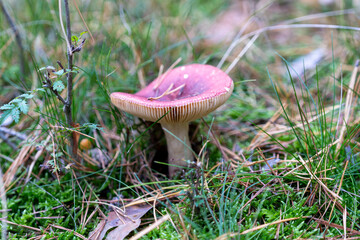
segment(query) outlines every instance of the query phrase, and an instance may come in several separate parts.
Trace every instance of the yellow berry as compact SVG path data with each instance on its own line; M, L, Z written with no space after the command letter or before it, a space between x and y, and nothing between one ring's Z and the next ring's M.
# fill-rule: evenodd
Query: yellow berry
M80 142L80 149L83 150L87 150L91 149L92 145L91 141L88 139L82 139Z

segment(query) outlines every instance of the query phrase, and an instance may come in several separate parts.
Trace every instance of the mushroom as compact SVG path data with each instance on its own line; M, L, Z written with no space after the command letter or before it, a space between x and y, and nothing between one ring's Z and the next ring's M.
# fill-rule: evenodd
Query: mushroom
M167 142L169 171L169 176L174 176L179 169L177 166L183 167L188 165L187 162L191 162L194 158L189 139L189 122L202 117L213 111L224 103L231 95L234 87L232 79L228 75L218 68L209 65L199 64L193 64L175 68L166 72L157 78L146 87L135 94L131 94L120 92L115 92L110 95L112 103L121 110L136 116L152 122L158 121L164 130Z

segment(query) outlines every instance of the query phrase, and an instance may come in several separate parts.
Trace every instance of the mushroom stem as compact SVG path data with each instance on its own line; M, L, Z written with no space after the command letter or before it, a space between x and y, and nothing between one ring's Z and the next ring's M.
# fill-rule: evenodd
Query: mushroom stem
M191 149L191 143L190 145L188 130L189 132L189 123L161 123L161 125L164 130L167 143L168 155L168 163L172 165L177 165L175 166L169 166L169 177L175 176L176 172L180 170L179 166L180 167L186 167L189 160L191 161L194 159L192 150Z

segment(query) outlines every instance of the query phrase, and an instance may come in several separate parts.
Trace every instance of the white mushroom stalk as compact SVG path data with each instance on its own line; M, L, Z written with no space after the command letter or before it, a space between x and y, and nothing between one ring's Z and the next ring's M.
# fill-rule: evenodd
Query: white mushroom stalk
M167 145L168 154L169 174L170 176L174 176L179 169L179 167L188 167L190 162L192 162L194 158L194 153L191 148L191 144L189 138L189 123L178 123L172 124L166 123L162 123L161 125L164 131L166 139Z

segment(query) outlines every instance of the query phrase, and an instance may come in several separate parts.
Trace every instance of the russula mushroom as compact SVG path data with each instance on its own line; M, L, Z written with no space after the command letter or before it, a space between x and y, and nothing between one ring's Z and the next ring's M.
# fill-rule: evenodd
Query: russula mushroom
M228 75L218 68L209 65L197 64L193 64L175 68L166 72L157 78L146 87L135 94L131 94L120 92L115 92L110 95L113 105L126 112L149 121L159 121L165 133L167 144L169 165L169 175L173 177L180 168L171 165L180 166L187 166L188 160L193 160L194 158L189 139L189 122L202 117L213 111L224 103L230 96L233 90L233 81Z

